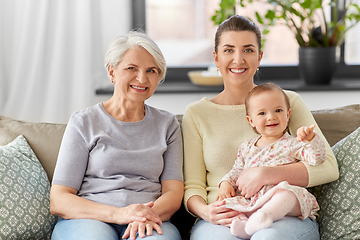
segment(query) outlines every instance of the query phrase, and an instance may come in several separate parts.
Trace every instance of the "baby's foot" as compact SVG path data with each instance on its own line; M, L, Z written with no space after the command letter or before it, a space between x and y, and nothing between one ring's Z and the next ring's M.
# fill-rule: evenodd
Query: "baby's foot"
M251 236L246 233L245 231L245 227L247 220L234 219L231 224L230 228L231 234L232 234L237 237L243 239L250 239Z
M250 235L251 235L258 231L259 230L270 227L273 223L273 220L270 212L264 209L259 209L258 211L252 214L246 224L245 228L245 232Z

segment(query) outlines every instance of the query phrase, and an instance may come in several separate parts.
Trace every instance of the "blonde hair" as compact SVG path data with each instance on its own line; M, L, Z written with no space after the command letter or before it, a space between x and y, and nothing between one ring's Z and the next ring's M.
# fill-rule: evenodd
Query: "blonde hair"
M131 31L127 34L116 38L111 42L109 47L105 55L104 63L106 68L110 65L116 67L123 58L125 54L129 49L137 47L141 47L145 49L148 53L152 55L157 66L159 73L159 83L163 82L165 78L167 68L166 67L166 62L164 57L160 49L157 44L144 33L138 30L139 31Z

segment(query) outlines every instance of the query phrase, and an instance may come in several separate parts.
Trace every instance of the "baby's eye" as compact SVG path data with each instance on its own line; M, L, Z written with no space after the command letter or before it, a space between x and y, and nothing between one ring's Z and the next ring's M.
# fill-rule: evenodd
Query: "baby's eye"
M282 112L284 110L280 109L277 109L276 112Z
M258 115L265 115L265 112L259 112Z

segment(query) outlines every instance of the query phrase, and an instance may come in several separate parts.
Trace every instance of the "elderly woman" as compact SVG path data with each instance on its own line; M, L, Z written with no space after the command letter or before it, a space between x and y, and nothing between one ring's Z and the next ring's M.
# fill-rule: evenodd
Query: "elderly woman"
M111 83L114 85L114 95L107 101L77 112L71 116L63 138L53 179L50 196L50 212L61 217L53 232L52 239L87 239L99 239L103 240L127 238L132 239L140 238L151 239L181 239L179 232L168 220L180 207L183 195L182 152L182 141L180 127L174 115L145 104L145 100L152 96L160 82L164 79L166 71L165 59L157 45L142 32L131 32L127 35L117 38L112 42L106 54L105 63Z

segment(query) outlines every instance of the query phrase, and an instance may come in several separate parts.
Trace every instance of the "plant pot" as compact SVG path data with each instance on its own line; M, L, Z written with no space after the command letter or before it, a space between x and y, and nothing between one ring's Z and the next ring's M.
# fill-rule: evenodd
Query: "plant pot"
M321 47L299 47L299 66L300 72L304 80L307 85L329 85L336 71L338 62L337 58L336 47L329 47L325 48Z

